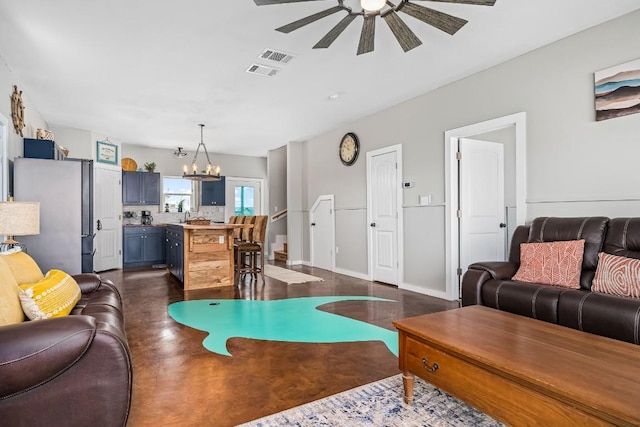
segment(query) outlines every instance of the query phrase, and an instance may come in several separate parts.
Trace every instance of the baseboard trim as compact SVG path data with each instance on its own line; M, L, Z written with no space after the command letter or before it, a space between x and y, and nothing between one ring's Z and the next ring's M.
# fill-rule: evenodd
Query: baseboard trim
M333 271L336 273L356 278L364 280L370 281L370 278L368 274L356 272L349 270L337 268Z
M446 300L453 301L448 298L445 291L440 291L426 288L414 285L404 283L398 286L401 289L406 290L441 299Z

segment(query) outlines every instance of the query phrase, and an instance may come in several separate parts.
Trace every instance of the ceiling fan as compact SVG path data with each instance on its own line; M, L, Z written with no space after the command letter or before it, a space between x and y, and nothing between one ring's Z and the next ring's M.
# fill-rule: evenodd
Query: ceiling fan
M422 44L418 38L399 16L397 12L402 12L452 35L462 28L468 21L442 12L402 0L396 5L390 1L380 0L361 0L362 10L356 11L344 5L344 0L337 0L338 5L311 15L275 29L283 33L288 33L328 16L344 10L348 14L324 36L313 48L328 48L356 17L362 16L364 20L357 52L358 55L374 51L375 21L376 16L381 16L389 27L402 48L406 52ZM425 0L429 1L488 6L493 6L497 0ZM253 0L259 6L321 0ZM369 6L372 2L378 4Z

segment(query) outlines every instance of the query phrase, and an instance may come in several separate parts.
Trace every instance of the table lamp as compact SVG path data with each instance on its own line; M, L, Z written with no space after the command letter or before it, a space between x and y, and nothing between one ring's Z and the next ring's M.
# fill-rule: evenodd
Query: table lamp
M26 246L14 240L14 236L36 235L40 233L39 202L14 202L11 196L8 202L0 202L0 236L7 236L6 240L0 244L0 252L4 252L16 247L20 247L23 252L26 252Z

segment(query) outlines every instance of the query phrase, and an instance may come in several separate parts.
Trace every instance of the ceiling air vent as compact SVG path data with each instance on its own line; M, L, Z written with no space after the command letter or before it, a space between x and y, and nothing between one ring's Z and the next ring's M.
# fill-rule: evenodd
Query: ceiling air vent
M266 49L260 54L258 58L286 64L294 58L294 56L290 54L272 49Z
M280 69L275 68L267 66L254 63L245 71L249 73L267 77L272 77L279 73Z

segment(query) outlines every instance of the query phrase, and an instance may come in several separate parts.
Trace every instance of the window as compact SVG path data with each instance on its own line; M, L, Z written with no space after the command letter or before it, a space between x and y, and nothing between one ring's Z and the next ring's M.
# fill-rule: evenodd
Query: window
M163 177L163 191L165 208L167 204L171 212L176 212L178 208L178 204L183 200L183 211L191 211L196 209L196 201L195 194L196 182L178 177Z
M254 200L254 186L235 186L234 215L255 215Z

